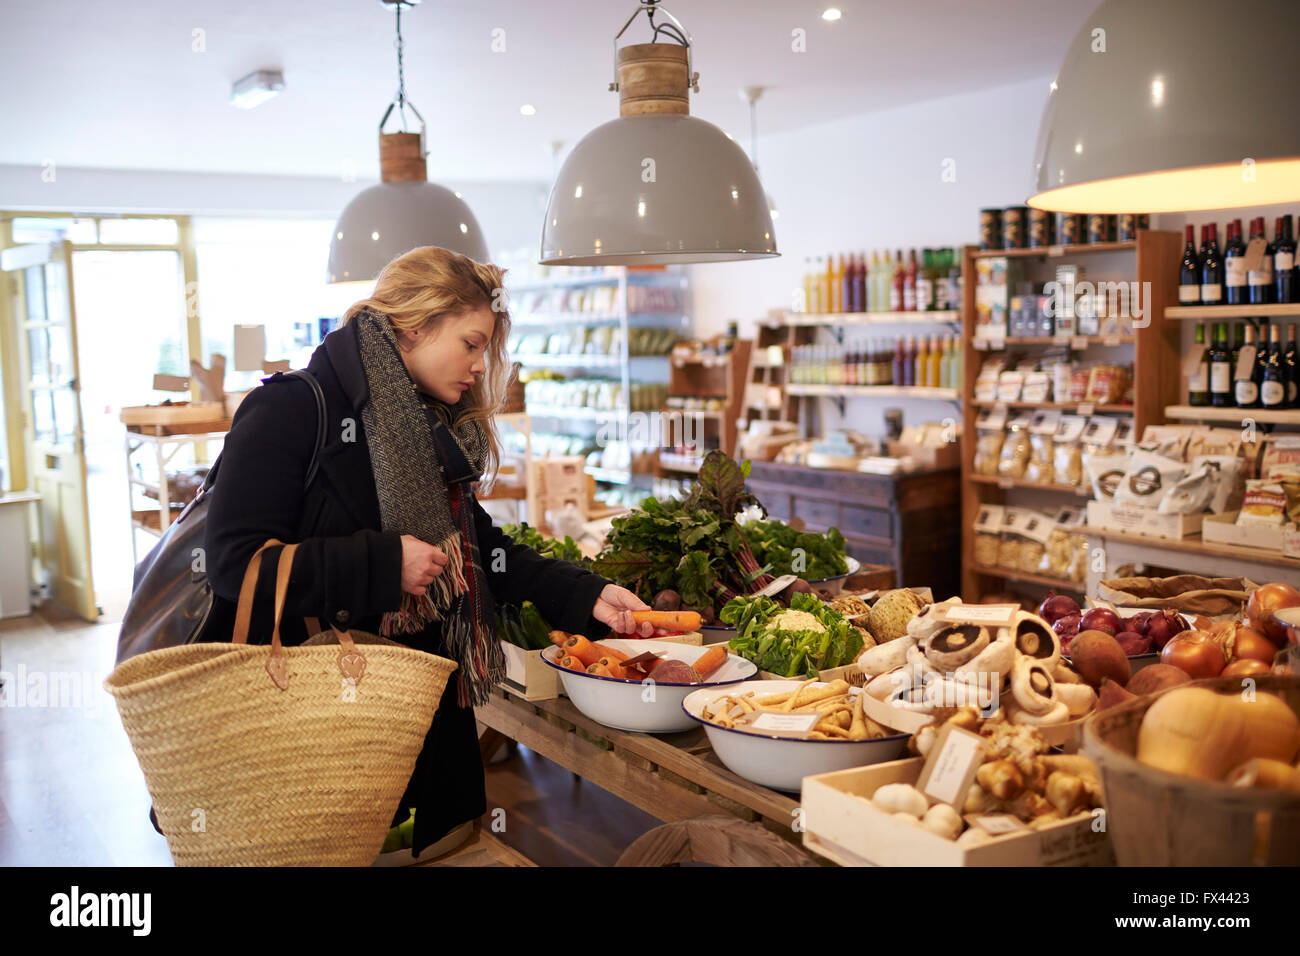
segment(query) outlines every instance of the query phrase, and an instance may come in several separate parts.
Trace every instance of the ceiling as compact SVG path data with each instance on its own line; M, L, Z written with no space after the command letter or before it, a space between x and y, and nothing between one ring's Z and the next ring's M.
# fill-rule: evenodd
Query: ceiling
M376 0L165 0L4 2L0 52L0 164L139 169L378 178L374 131L397 86L393 16ZM759 108L760 134L787 131L834 119L1053 74L1071 37L1095 7L1095 0L926 0L910 3L838 0L844 18L829 24L819 16L830 0L677 0L666 5L693 34L701 88L691 109L748 145L748 108L738 92L746 84L767 86ZM427 122L430 178L456 180L551 179L553 139L570 146L590 128L617 115L617 97L605 89L612 78L612 37L636 5L632 0L426 0L404 15L406 91ZM287 89L251 112L228 105L233 81L262 68L282 70ZM648 42L650 30L641 16L622 42ZM795 30L805 30L806 52L792 50ZM537 108L533 117L519 114L524 102Z

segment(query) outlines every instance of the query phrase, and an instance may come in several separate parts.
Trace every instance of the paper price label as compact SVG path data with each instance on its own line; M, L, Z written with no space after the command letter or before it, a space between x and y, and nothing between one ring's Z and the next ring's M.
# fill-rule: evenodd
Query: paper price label
M1015 480L1010 478L1000 478L998 482L998 487L1005 489L1011 489L1015 487Z
M1262 238L1255 238L1248 242L1245 253L1241 258L1245 271L1257 271L1262 263L1267 250L1267 241Z
M1053 344L1060 345L1068 345L1071 343L1072 337L1069 333L1058 333L1053 336Z
M1054 257L1064 255L1065 251L1065 245L1053 245L1048 247L1047 254L1050 257Z
M945 725L935 742L917 783L917 789L937 801L957 807L964 805L966 795L985 756L982 737L969 731L950 725Z
M943 615L942 620L949 623L987 624L997 626L1009 626L1020 608L1017 604L991 604L971 605L953 605L940 609ZM1014 512L1015 508L1005 510Z
M821 718L820 714L792 714L762 713L757 715L749 726L753 729L779 734L803 735L809 733Z
M1080 351L1085 350L1088 346L1088 340L1086 336L1073 336L1070 341L1070 348L1075 351Z
M1107 335L1103 337L1103 346L1117 346L1121 344L1121 336L1117 335Z
M1206 346L1194 346L1183 362L1183 366L1182 370L1184 375L1190 377L1197 374L1204 360L1206 350Z
M1009 814L969 814L964 818L970 825L978 827L993 836L1026 831L1030 829L1024 822Z
M1286 556L1293 557L1300 557L1300 530L1289 528L1283 531L1283 552Z
M1095 404L1091 403L1083 403L1078 406L1077 414L1084 416L1090 416L1096 413Z
M1235 375L1235 379L1250 379L1252 375L1252 371L1256 357L1256 347L1252 345L1244 345L1241 349Z

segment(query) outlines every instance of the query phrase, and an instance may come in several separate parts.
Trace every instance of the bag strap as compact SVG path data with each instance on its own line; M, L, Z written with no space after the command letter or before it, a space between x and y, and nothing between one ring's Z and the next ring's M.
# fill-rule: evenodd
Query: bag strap
M296 369L283 374L296 377L306 382L311 387L317 410L317 420L316 439L303 487L310 487L318 470L320 457L326 442L327 412L324 394L319 382L312 373L305 369ZM209 492L215 482L222 456L220 452L213 462L199 489L196 499Z
M299 544L285 544L277 556L273 629L270 654L265 668L279 690L287 690L289 684L288 663L280 637L280 629L294 558ZM268 548L283 544L278 539L268 539L253 555L246 570L240 593L233 638L234 644L246 644L256 583L264 553ZM352 683L353 689L363 674L366 662L364 656L348 633L335 628L334 632L340 642L339 669L344 679Z

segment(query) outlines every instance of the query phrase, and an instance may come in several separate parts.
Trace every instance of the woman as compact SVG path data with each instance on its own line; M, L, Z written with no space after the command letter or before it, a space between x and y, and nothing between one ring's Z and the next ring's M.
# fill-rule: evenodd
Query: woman
M252 553L269 538L300 542L287 594L281 640L299 644L308 637L302 618L377 633L456 662L401 807L415 807L414 854L487 810L473 708L504 675L504 659L494 629L494 603L532 601L553 627L598 638L613 630L650 636L650 626L634 624L631 611L647 607L634 594L568 562L544 559L499 531L474 497L473 482L494 474L501 454L491 415L501 406L509 372L505 346L511 323L502 306L502 270L437 247L420 247L396 259L383 270L370 297L351 306L341 328L327 336L307 365L324 392L327 416L326 439L312 486L303 488L317 435L317 407L309 384L293 376L273 376L244 398L227 437L208 515L207 568L217 600L212 627L228 639L243 575ZM267 560L260 571L250 640L270 641L275 561Z

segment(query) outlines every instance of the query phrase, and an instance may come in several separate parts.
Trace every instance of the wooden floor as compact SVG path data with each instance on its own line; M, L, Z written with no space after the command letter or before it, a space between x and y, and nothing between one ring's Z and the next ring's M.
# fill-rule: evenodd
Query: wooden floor
M54 611L0 622L0 667L11 679L0 715L0 866L172 866L166 842L148 823L149 795L111 698L102 688L103 678L113 669L118 624L90 625ZM507 760L486 767L489 812L482 818L472 856L450 865L501 865L513 852L541 866L611 866L629 844L660 821L521 746L513 746ZM18 699L20 677L28 690L53 677L66 691L59 700Z

